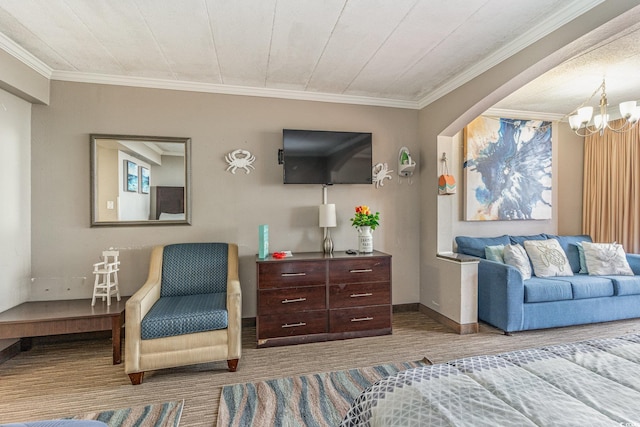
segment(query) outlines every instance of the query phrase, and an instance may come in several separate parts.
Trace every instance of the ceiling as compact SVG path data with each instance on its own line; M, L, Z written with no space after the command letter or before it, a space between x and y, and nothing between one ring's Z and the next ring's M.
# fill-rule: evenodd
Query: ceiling
M216 92L415 108L425 106L602 2L602 0L321 0L0 0L0 47L51 79ZM497 108L565 114L587 99L606 74L611 102L640 98L639 23L619 33L614 39L577 56L497 104Z

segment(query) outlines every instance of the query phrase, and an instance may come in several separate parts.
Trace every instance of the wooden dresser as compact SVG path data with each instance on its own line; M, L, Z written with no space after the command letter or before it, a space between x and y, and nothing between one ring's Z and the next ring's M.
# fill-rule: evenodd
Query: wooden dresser
M257 347L264 347L388 334L392 333L391 276L391 255L375 251L371 254L348 255L344 252L334 252L331 256L320 253L296 253L291 257L280 259L269 258L257 260L257 315L256 319Z

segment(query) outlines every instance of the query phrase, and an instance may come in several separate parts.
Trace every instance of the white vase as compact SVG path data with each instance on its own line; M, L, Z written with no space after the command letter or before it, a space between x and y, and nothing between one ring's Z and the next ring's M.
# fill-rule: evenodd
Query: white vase
M370 226L359 226L358 229L358 253L369 253L373 252L373 241L372 234Z

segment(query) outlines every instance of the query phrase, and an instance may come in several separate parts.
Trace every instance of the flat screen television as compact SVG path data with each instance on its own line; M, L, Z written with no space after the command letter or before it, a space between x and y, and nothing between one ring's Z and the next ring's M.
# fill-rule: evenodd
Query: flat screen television
M281 152L280 160L283 165L283 180L285 184L372 184L372 134L361 132L344 132L283 129L283 148Z

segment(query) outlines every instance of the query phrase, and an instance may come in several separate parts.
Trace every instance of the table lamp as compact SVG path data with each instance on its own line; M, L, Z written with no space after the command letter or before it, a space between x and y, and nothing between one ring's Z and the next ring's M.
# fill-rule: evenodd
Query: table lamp
M335 204L324 204L319 206L319 226L324 229L324 235L323 250L325 254L331 254L333 251L333 243L331 239L330 232L329 228L337 226L336 217Z

